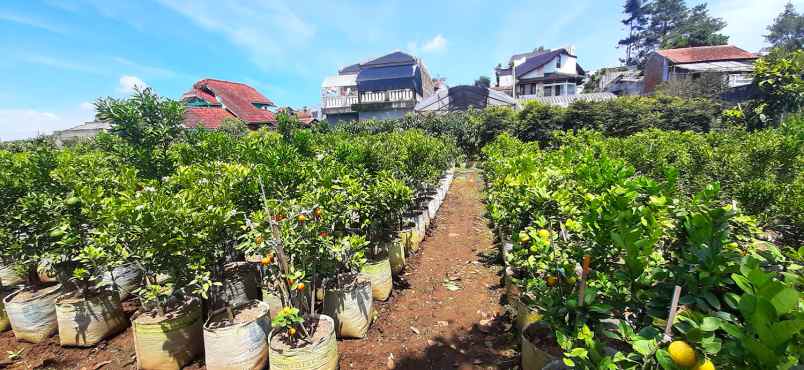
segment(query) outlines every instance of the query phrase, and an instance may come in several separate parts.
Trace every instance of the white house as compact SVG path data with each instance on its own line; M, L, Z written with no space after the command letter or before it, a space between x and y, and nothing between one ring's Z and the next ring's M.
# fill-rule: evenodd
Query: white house
M495 70L496 79L493 88L504 92L518 99L527 99L531 97L560 96L573 95L577 94L577 87L583 80L586 72L578 65L576 56L573 47L550 50L536 50L532 52L514 55L510 59L507 67L498 66Z

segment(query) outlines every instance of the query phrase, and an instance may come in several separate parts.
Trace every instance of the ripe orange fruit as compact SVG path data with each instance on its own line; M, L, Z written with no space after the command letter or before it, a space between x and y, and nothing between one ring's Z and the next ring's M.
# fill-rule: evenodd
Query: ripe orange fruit
M715 370L715 366L714 365L710 360L706 359L695 367L694 366L693 370Z
M315 217L321 217L322 213L322 211L320 207L316 207L313 212Z
M558 278L555 276L548 276L547 278L547 282L548 286L552 287L556 286L558 282Z
M288 329L290 330L288 331L290 336L295 336L296 332L296 329L292 327Z
M300 214L297 216L297 220L300 222L304 222L307 221L307 216L304 215L304 214Z
M261 265L263 266L267 266L271 263L271 259L270 256L266 256L261 259Z
M299 283L297 287L297 290L300 291L304 290L305 284L303 283Z
M683 341L674 341L668 346L668 351L673 362L677 365L683 367L691 367L695 365L697 361L695 351L690 345Z
M255 239L255 243L258 245L261 245L263 243L264 239L264 238L262 234L258 234Z
M288 280L288 284L291 285L293 285L294 280L289 278Z

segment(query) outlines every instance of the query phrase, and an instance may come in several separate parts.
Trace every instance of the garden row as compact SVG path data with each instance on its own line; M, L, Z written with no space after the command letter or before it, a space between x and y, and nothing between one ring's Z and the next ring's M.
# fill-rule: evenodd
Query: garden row
M40 142L15 151L0 150L0 284L4 307L0 307L0 331L11 328L18 340L39 343L57 332L62 346L91 347L130 325L119 302L135 294L142 306L131 320L139 369L178 369L204 354L207 369L263 368L334 369L338 363L336 337L364 337L373 317L372 299L387 300L392 288L392 274L404 269L405 256L417 249L449 186L458 149L451 142L434 138L415 130L372 135L350 135L288 129L280 133L261 131L238 136L222 131L183 132L164 145L137 144L123 133L102 136L93 142L59 150Z
M740 131L705 134L649 131L618 140L587 132L559 135L556 149L540 150L537 143L525 143L504 134L484 148L487 213L500 239L505 262L507 299L516 313L521 336L522 365L525 370L570 367L592 369L707 369L722 368L761 369L788 369L798 364L804 349L804 301L801 296L803 247L778 246L758 238L766 236L753 217L742 212L746 205L756 216L785 216L775 208L788 207L801 214L800 182L802 163L801 126L751 134ZM752 203L753 196L763 196L756 189L772 189L773 204Z

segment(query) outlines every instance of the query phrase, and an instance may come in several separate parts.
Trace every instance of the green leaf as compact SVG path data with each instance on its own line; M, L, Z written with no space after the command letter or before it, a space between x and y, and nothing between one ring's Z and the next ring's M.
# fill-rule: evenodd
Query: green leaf
M666 370L672 370L676 369L676 368L668 352L664 349L659 349L655 355L657 361L662 368Z
M754 290L749 281L747 278L741 275L736 274L732 274L732 278L738 286L739 287L746 293L754 294Z
M744 334L743 333L740 327L734 324L726 322L722 322L720 326L726 333L737 339L738 339L742 338Z
M643 356L649 356L656 351L657 348L655 340L637 340L632 343L632 347L633 347L635 351Z
M708 316L709 317L704 317L702 324L700 325L700 329L707 332L714 331L720 328L722 321L720 318Z
M733 309L738 309L740 298L740 296L736 294L731 292L728 292L724 294L724 300L729 307Z
M710 306L716 310L720 310L721 306L720 302L716 296L710 292L708 291L707 291L703 293L703 297Z
M799 293L793 288L788 287L775 294L771 299L771 303L776 310L777 314L781 315L786 314L790 312L798 305L799 297Z

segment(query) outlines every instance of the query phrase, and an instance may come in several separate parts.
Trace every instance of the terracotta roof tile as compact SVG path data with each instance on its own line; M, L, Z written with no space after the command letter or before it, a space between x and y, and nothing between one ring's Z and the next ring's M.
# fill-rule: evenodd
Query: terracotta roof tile
M188 128L194 128L200 123L203 128L212 129L218 129L225 118L235 118L235 116L224 108L218 107L189 107L185 109L184 120L184 126Z
M254 104L261 104L273 106L273 102L261 94L254 88L245 84L221 80L211 79L206 79L196 82L193 86L193 90L208 90L233 114L245 122L250 124L275 122L275 118L272 112L255 107Z
M218 102L214 95L203 89L193 87L190 91L187 92L182 95L181 100L184 101L190 98L195 97L203 100L212 105L220 105L220 102Z
M719 46L710 46L672 49L660 50L656 52L675 63L690 63L712 61L754 59L758 57L754 54L732 45L723 45Z

